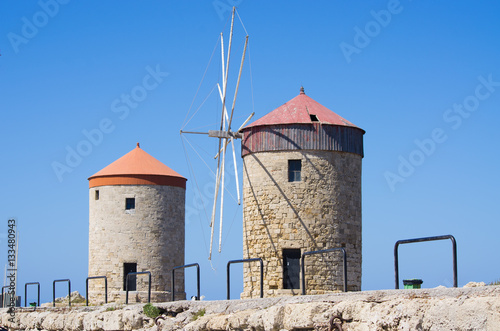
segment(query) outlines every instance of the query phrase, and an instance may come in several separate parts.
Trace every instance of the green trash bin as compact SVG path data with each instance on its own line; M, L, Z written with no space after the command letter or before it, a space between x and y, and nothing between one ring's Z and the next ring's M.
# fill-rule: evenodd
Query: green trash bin
M420 289L423 282L421 279L409 279L407 280L403 280L404 288L405 289Z

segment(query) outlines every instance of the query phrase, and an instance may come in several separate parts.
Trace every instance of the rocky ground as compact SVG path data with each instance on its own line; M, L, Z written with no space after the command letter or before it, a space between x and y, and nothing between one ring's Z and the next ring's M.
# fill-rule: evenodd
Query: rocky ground
M11 323L6 309L0 309L1 324L12 330L191 330L361 330L500 330L500 286L478 286L480 287L423 289L415 290L391 290L356 292L322 295L223 301L182 301L170 303L158 303L152 304L160 309L161 315L156 319L148 317L143 312L144 304L123 305L111 304L95 307L53 308L49 307L29 308L17 308L15 312L15 322Z

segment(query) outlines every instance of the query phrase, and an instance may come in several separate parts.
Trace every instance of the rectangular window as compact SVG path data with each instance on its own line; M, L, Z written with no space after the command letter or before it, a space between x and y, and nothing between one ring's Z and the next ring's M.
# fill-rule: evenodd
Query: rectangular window
M290 182L294 182L301 181L301 160L288 160L288 181Z
M124 262L123 267L124 272L123 287L124 292L126 289L127 275L132 272L137 272L137 263L125 263ZM136 291L136 275L132 275L128 277L128 290L131 291Z
M300 289L300 267L301 249L283 249L283 289Z
M95 190L95 200L99 200L99 190Z
M126 198L126 202L125 207L126 210L134 210L135 208L135 198Z

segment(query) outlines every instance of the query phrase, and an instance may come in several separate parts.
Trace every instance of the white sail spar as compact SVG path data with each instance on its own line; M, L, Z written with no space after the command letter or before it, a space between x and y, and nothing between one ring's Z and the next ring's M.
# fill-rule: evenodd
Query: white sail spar
M222 84L217 84L217 89L222 106L219 130L209 130L206 132L181 131L181 133L207 134L210 137L218 139L218 151L214 157L217 163L215 176L214 201L213 202L210 222L211 232L209 256L210 261L212 257L212 250L214 241L215 227L215 220L217 212L217 204L220 194L219 215L219 240L218 251L221 252L222 246L223 213L224 209L225 173L226 154L228 145L231 144L234 169L236 181L237 201L239 206L241 202L235 147L234 140L241 139L241 131L254 115L253 113L243 122L237 130L232 130L233 120L240 82L248 44L248 35L246 35L232 103L229 113L226 106L229 103L227 99L228 93L228 85L229 71L233 38L234 19L236 10L233 6L227 53L225 53L224 37L222 32L220 37L221 45L221 69Z

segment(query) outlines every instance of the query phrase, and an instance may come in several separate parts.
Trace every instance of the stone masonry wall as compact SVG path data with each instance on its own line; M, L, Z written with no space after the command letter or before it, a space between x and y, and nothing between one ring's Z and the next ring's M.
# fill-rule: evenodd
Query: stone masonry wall
M150 271L152 275L152 301L170 301L171 285L171 268L184 264L185 227L184 222L185 188L155 185L118 185L116 186L103 186L91 188L89 194L89 276L108 276L108 301L124 301L124 263L137 263L137 271ZM104 302L104 280L97 279L89 281L89 299L94 303ZM147 300L147 275L137 275L137 292L129 292L129 301ZM185 298L183 269L175 272L176 291L180 300ZM135 198L135 210L125 210L125 198ZM99 190L99 198L97 201L95 190Z
M381 330L390 331L413 331L460 330L489 331L498 330L500 323L500 286L484 286L471 288L446 288L407 290L393 290L340 293L312 296L304 296L242 300L202 301L181 301L153 304L161 309L162 315L157 320L147 317L143 311L144 304L133 304L125 306L112 303L100 306L61 308L16 308L14 322L9 321L12 317L6 308L0 309L0 324L10 330L27 331L43 330L50 331L72 330L91 331L114 330L168 331L172 330L199 331L249 330L260 331L336 330L353 331Z
M361 290L361 167L362 157L357 154L327 151L294 151L292 152L262 152L250 154L243 158L244 173L243 186L243 258L252 258L261 257L264 261L264 297L291 294L300 294L301 290L283 290L283 249L295 248L305 252L345 246L348 263L348 290ZM319 294L343 289L342 253L337 252L308 256L305 258L307 294ZM245 263L244 268L244 291L241 298L259 297L259 263ZM298 160L302 160L301 182L288 182L288 160Z

